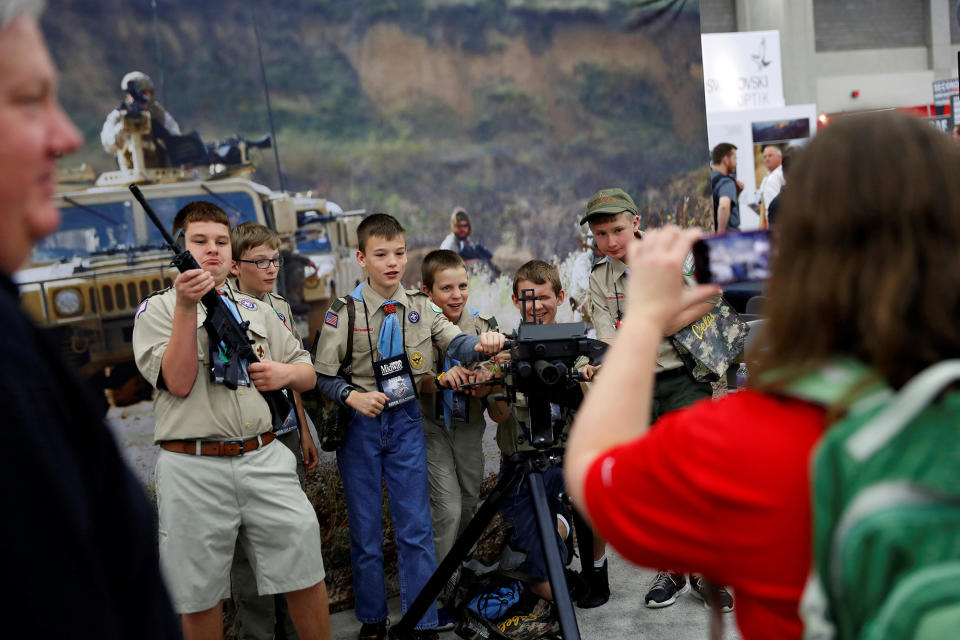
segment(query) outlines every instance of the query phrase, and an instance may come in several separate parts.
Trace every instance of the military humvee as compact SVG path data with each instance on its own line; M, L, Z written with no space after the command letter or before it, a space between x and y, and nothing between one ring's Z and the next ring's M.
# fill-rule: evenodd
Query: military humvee
M336 204L308 193L276 192L245 177L254 170L243 152L243 162L236 167L212 166L205 171L135 166L101 175L94 186L77 184L91 175L70 171L54 202L61 208L62 222L58 231L37 243L26 265L14 275L20 290L22 306L39 325L55 332L65 358L98 386L115 390L137 376L133 363L131 343L134 314L141 300L154 291L171 286L178 272L170 266L171 253L126 186L135 181L168 230L177 211L190 200L209 200L226 210L232 225L250 221L267 225L280 233L285 264L279 278L281 292L290 302L302 336L312 337L332 299L351 290L362 276L354 257L358 212L345 212ZM112 395L115 405L127 404L123 398Z

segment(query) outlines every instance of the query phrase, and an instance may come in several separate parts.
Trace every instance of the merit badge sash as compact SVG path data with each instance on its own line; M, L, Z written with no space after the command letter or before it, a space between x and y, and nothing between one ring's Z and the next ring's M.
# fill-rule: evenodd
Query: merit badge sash
M393 409L416 399L416 391L409 363L405 354L399 355L374 362L374 373L378 388L382 392L389 397L385 409Z

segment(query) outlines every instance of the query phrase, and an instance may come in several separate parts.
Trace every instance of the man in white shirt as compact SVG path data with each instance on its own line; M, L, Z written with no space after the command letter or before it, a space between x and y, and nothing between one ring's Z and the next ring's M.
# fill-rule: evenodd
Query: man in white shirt
M781 166L782 162L782 153L779 147L772 145L768 145L763 150L762 156L764 165L768 172L762 181L759 189L760 195L760 225L762 229L767 226L767 211L770 203L776 196L785 183Z

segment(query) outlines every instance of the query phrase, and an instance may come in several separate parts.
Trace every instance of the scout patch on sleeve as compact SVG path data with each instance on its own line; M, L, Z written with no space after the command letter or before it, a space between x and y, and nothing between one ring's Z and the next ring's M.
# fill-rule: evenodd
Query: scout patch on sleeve
M325 317L324 324L328 325L336 329L338 325L338 314L337 314L330 310L328 310Z
M254 302L246 299L240 299L239 302L240 305L250 310L256 310L256 306Z
M442 312L441 308L434 303L430 301L430 308L438 314L442 313Z
M408 315L408 319L410 323L415 324L419 322L420 316L418 312L414 310L415 311L411 311Z
M412 369L418 369L422 368L424 360L422 353L418 351L414 351L411 355L410 361Z
M148 303L148 299L144 299L140 304L135 314L135 318L139 318L145 311L147 307Z

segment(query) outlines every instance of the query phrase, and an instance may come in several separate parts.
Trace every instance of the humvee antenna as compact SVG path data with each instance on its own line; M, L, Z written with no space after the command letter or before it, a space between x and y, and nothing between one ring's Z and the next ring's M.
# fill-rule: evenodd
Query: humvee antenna
M268 119L272 140L280 191L285 191L285 186L279 158L279 141L276 134L272 112L269 88L262 55L261 40L259 26L257 20L255 8L251 6L251 17L254 29L261 76L264 89Z

